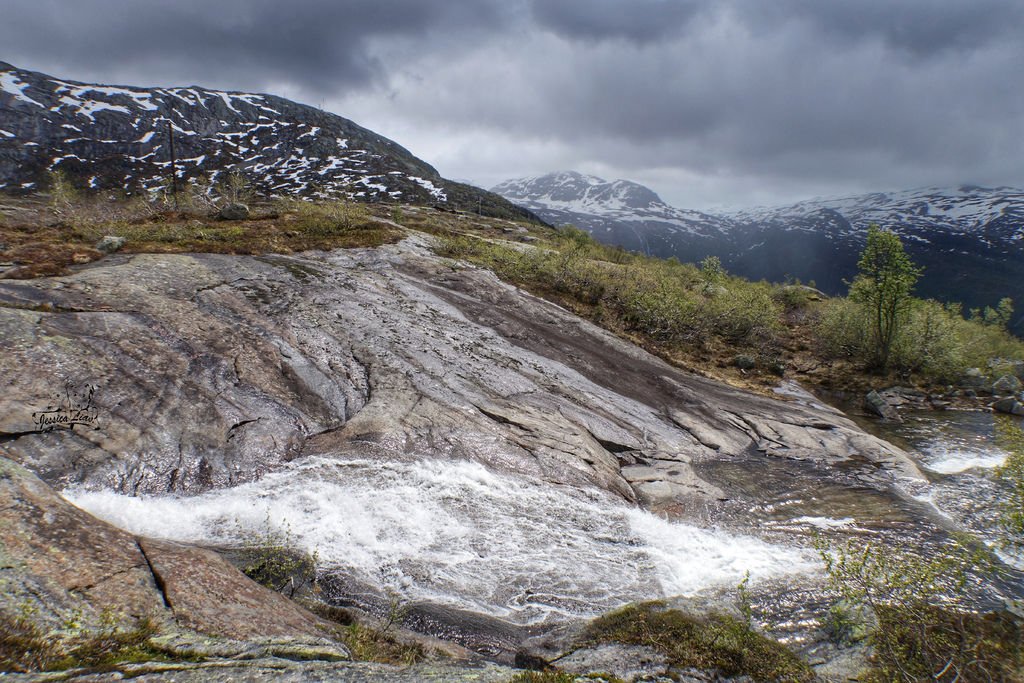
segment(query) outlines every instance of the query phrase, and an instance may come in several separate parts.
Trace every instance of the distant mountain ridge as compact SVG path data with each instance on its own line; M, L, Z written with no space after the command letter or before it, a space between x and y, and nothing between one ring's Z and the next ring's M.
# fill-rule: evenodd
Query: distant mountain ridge
M197 86L173 88L145 88L89 84L60 79L0 62L0 191L29 192L45 187L50 171L62 171L84 188L130 190L150 189L169 183L172 129L178 178L214 180L229 170L242 170L262 194L331 197L347 196L367 201L385 200L436 204L497 215L527 216L501 197L474 187L443 179L434 168L396 143L335 114L270 95L214 90Z
M570 223L590 230L599 240L633 250L659 254L672 249L676 236L686 236L686 241L711 243L722 238L733 226L730 220L697 211L676 208L667 204L652 190L642 185L626 180L609 181L571 171L563 171L536 177L505 181L494 187L492 191L535 213L554 225Z
M715 215L671 207L642 185L620 180L611 182L572 172L559 172L504 182L492 189L555 224L572 223L591 232L599 240L662 257L674 257L695 262L709 255L718 256L730 271L749 278L782 281L791 278L810 281L831 294L842 294L856 271L857 258L864 245L868 224L876 223L899 234L911 256L926 272L917 289L920 296L964 303L969 308L995 304L1003 296L1013 297L1019 313L1024 312L1024 189L979 187L937 188L809 200L785 206L749 209ZM1018 317L1017 331L1024 329L1024 317Z

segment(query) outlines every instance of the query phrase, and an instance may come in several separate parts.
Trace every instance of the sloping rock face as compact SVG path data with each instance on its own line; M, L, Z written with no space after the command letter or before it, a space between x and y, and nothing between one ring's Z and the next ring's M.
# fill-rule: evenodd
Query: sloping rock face
M530 475L554 483L597 487L655 507L693 500L709 505L723 496L717 485L696 475L695 464L755 456L819 463L859 463L884 487L890 472L919 476L903 452L863 432L836 411L753 395L686 374L556 307L502 284L486 271L457 268L409 240L385 249L301 256L248 257L143 255L112 258L66 277L0 284L0 324L6 349L0 369L12 381L0 401L0 434L10 455L59 487L74 485L125 493L194 492L251 481L278 464L306 455L379 445L392 452L474 460L496 470ZM40 412L73 409L90 386L92 421L63 430L40 424Z
M169 185L174 174L180 187L194 180L217 182L229 171L243 172L257 190L265 194L329 197L345 196L370 201L385 200L435 204L498 216L533 217L496 194L441 178L435 169L396 143L335 114L270 95L211 90L197 86L178 88L141 88L79 83L25 70L0 62L0 189L10 192L31 192L48 187L50 171L63 171L78 188L138 191Z
M302 644L324 658L346 658L345 648L325 638L326 624L288 599L253 582L213 552L139 538L100 521L65 501L43 482L23 468L0 455L0 586L0 614L11 619L23 614L44 631L67 631L69 622L86 631L111 626L127 628L144 619L152 620L159 633L189 642L191 649L203 650L205 636L233 641L219 644L218 656L251 650L255 641L282 648Z

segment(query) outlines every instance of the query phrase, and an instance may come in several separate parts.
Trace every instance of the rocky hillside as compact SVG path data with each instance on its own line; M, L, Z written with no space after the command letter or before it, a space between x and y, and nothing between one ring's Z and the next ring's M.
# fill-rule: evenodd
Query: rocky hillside
M912 258L925 270L917 291L921 296L965 303L968 308L994 305L1005 295L1024 302L1024 190L969 187L884 193L801 202L790 206L757 209L712 216L666 206L651 190L626 181L609 182L572 173L554 173L539 177L508 181L493 189L555 224L570 222L591 232L597 239L663 257L675 256L685 261L696 261L708 255L717 255L730 271L751 279L782 281L790 277L814 283L829 294L842 294L856 271L856 261L864 245L868 224L876 223L899 234ZM1016 326L1019 331L1024 322L1021 315Z
M270 95L210 90L197 86L173 88L140 88L78 83L19 69L0 61L0 191L27 192L47 188L50 172L61 171L82 188L138 190L168 186L172 175L172 136L179 184L192 181L215 182L231 170L244 172L259 192L269 195L346 196L368 201L394 201L435 204L493 215L527 216L495 194L441 178L435 169L397 144L338 115Z

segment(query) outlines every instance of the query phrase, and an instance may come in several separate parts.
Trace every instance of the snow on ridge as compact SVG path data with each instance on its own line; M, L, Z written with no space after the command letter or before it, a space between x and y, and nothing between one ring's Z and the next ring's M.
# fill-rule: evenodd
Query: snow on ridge
M14 96L16 100L32 104L44 109L46 108L44 105L28 96L23 92L31 85L20 81L15 73L11 71L0 72L0 89Z
M810 199L785 206L764 206L725 214L734 219L749 223L780 222L810 218L824 211L830 210L839 213L858 231L864 231L869 224L898 225L915 229L939 229L954 232L969 232L979 229L1008 212L1024 213L1024 191L1008 188L986 188L963 186L954 188L927 188L881 193Z
M430 181L416 176L407 176L407 178L412 181L418 184L429 192L432 196L441 201L446 201L447 197L445 192L443 189L436 186Z

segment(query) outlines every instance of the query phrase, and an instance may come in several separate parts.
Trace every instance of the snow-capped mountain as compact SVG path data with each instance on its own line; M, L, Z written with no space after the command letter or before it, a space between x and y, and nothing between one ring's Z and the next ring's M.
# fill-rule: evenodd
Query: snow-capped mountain
M592 233L598 240L663 257L675 256L685 261L697 261L709 254L717 255L731 272L750 278L776 281L797 278L833 294L845 293L864 244L868 225L875 223L900 235L909 254L925 270L917 291L922 296L964 303L968 308L996 304L1001 297L1010 296L1024 310L1024 191L1011 188L939 188L810 200L782 207L767 207L714 215L668 206L650 189L627 181L609 182L569 171L503 182L493 190L555 224L570 222Z
M172 137L178 178L214 180L227 170L241 170L262 193L273 195L349 196L369 201L386 200L438 204L499 215L522 214L499 196L441 178L435 169L397 144L342 117L275 96L215 90L195 86L178 88L142 88L84 84L23 70L0 61L0 191L32 191L45 187L50 171L62 171L81 186L97 189L147 190L169 183Z
M971 235L988 242L1012 242L1024 239L1024 191L1012 188L985 188L973 186L963 186L956 188L936 188L802 201L789 206L751 209L731 214L732 219L744 224L764 226L773 224L793 227L814 225L826 211L843 216L853 235L863 233L872 222L899 231L905 239L926 240L935 233Z
M625 180L607 181L599 178L566 170L537 177L508 180L494 187L492 191L533 212L554 225L572 224L589 231L602 241L623 246L628 249L660 255L675 248L680 241L693 242L706 251L731 228L731 221L696 211L675 208L663 202L657 194L645 186Z

